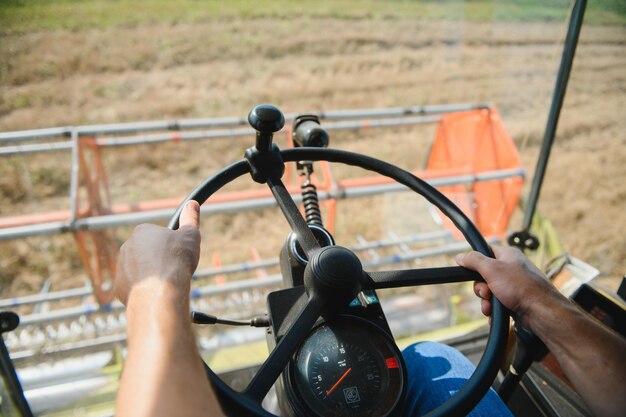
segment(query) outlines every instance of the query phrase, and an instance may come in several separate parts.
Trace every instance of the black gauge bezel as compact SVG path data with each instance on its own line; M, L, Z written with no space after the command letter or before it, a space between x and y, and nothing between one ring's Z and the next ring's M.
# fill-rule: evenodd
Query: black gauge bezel
M407 373L402 354L391 335L381 327L370 321L361 317L348 314L341 314L329 321L322 320L314 326L288 364L288 371L284 373L285 384L289 402L296 415L303 415L321 417L325 417L317 410L313 409L305 399L300 391L297 375L297 361L306 342L319 330L325 326L332 326L339 322L342 326L346 322L354 322L359 326L365 327L375 334L379 335L385 342L394 355L399 365L401 377L401 388L395 402L388 412L380 417L393 417L400 416L400 412L402 411L406 392Z

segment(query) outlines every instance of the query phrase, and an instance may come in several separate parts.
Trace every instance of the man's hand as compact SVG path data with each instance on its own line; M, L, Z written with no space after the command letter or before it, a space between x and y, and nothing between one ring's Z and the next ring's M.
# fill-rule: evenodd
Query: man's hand
M515 313L516 319L521 321L524 326L530 326L528 316L535 304L548 302L552 300L562 302L564 298L539 269L532 264L518 249L507 247L494 246L493 249L497 259L487 257L478 252L472 252L465 254L460 254L456 259L459 265L479 272L486 282L475 282L474 291L477 296L481 298L481 311L487 316L491 315L491 297L493 293L503 305Z
M475 252L457 256L457 261L459 265L479 272L486 281L474 283L474 291L481 299L481 309L486 316L491 314L491 297L492 293L508 308L514 312L516 320L535 333L555 356L570 381L594 414L603 417L613 417L622 416L626 407L626 362L622 359L626 348L626 340L580 310L559 292L533 264L516 248L493 247L496 260Z
M192 330L189 314L189 297L191 277L198 263L200 246L199 219L199 204L191 200L185 205L180 218L180 228L175 231L153 225L145 224L137 227L130 238L121 248L115 283L116 294L127 307L126 314L128 325L128 353L120 384L116 407L116 417L170 417L223 416L222 411L205 374Z
M136 227L131 236L121 247L117 266L115 282L115 292L118 298L126 305L132 288L145 286L158 287L165 284L180 292L182 297L188 297L190 286L190 279L198 264L200 247L199 218L199 204L195 201L190 201L185 205L180 218L180 228L175 231L151 224L143 224Z

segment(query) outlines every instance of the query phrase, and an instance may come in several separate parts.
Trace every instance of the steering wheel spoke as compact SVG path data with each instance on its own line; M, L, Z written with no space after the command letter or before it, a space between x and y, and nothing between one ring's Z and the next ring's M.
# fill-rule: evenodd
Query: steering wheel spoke
M244 394L259 404L268 393L272 386L286 367L288 363L313 326L320 315L325 305L323 299L319 297L311 297L290 327L285 335L279 342L255 375L244 392Z
M370 272L366 273L369 282L370 288L374 289L395 288L399 287L416 286L482 280L482 278L477 272L458 266L450 267L424 268L415 269L386 271Z
M314 236L288 191L280 179L270 178L267 182L269 187L291 228L296 235L296 239L309 258L313 250L320 249L320 244Z

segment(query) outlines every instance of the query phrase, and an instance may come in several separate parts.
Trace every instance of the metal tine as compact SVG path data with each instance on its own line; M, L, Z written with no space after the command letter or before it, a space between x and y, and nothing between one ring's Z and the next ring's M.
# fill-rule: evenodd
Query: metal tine
M376 251L373 247L367 247L366 251L372 260L375 261L379 259L380 257ZM368 246L369 242L361 235L360 234L356 236L357 242L362 246Z

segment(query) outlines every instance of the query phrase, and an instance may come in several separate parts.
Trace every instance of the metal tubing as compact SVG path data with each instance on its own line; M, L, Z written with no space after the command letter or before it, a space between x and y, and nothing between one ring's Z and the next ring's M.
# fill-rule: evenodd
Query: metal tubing
M253 262L246 262L228 265L216 268L207 268L196 271L193 275L192 279L197 279L220 275L240 272L244 272L271 267L279 265L279 261L278 258L269 259Z
M19 239L29 237L47 235L59 233L71 232L72 230L70 223L66 221L61 222L52 222L32 225L7 228L0 229L0 241L3 240Z
M91 295L93 292L91 286L87 286L65 290L24 296L11 298L0 300L0 310L7 309L23 305L37 304L37 303L61 300L76 297L81 297Z
M5 240L81 230L94 230L139 224L145 222L155 222L170 218L176 208L156 210L82 218L75 221L54 222L41 224L0 229L0 240ZM525 176L522 168L497 171L489 171L473 174L435 178L427 179L428 183L436 187L488 181ZM395 182L391 183L325 191L319 191L319 200L355 198L378 194L405 191L406 187ZM201 214L208 215L239 212L256 209L264 209L273 207L277 204L272 197L244 201L220 203L216 204L206 204L201 207ZM297 205L301 200L301 195L292 195Z
M176 141L208 139L227 138L251 136L256 132L250 126L245 128L212 130L192 132L180 132L149 135L135 136L127 136L107 138L102 138L98 139L97 144L102 147L121 146L125 146Z
M30 295L5 299L0 300L0 310L21 306L88 296L92 294L92 289L90 285L87 286L65 290ZM373 248L380 249L408 243L422 243L433 240L449 238L453 235L448 230L442 230L405 236L392 239L372 241L363 241L359 244L354 246L349 246L349 249L358 252L369 250ZM227 265L217 268L207 268L198 270L193 274L193 279L197 279L220 275L242 272L247 272L277 266L280 261L276 258L250 262L246 262Z
M11 353L11 359L14 361L24 360L40 354L47 355L47 354L64 352L77 350L90 349L96 347L101 347L123 343L127 340L127 335L123 333L114 335L101 336L93 339L80 341L57 345L53 348L29 349L17 352Z
M13 362L22 362L38 355L66 354L70 352L85 350L92 350L95 348L110 348L125 343L127 340L126 332L121 334L102 336L93 339L66 343L57 345L53 347L43 347L40 349L29 349L22 351L11 353L10 357ZM239 344L240 340L229 336L231 332L241 333L241 328L233 330L215 334L209 338L204 337L200 337L201 353L209 353ZM264 339L264 333L260 328L255 332L250 334L247 340L249 342L259 341ZM251 335L258 332L258 336Z
M350 121L332 122L324 123L323 127L327 130L358 129L376 127L386 127L408 125L427 124L440 122L442 117L436 116L417 116L415 117L395 118L373 119L368 119L361 121Z
M18 131L0 132L0 143L11 142L17 142L28 141L38 139L44 139L62 137L70 137L71 133L74 128L73 126L67 126L63 127L59 127L36 129Z
M79 135L89 135L93 136L129 133L141 131L147 131L170 130L175 131L189 129L210 128L247 125L247 119L243 117L225 117L219 118L186 119L169 121L154 121L93 125L59 127L7 132L0 132L0 143L29 141L39 139L45 139L71 136L72 131L76 130ZM422 106L369 109L337 110L317 113L320 118L330 120L355 118L418 115L430 115L461 111L466 111L488 107L487 103L475 104L428 105ZM285 115L287 121L294 119L298 114L293 113Z
M354 246L348 246L349 249L355 252L359 252L368 250L372 248L383 248L410 243L422 243L428 241L452 237L452 235L448 230L436 231L412 235L395 239L381 240L370 242L365 241L358 245ZM228 265L217 268L209 268L198 270L194 273L193 278L197 279L226 274L238 272L245 272L279 265L279 260L275 258L254 262L247 262Z
M371 249L377 249L400 245L404 245L408 243L421 243L432 240L443 239L452 237L452 233L446 229L441 231L436 231L395 238L384 240L370 241L372 242L365 241L357 246L350 247L351 250L356 251L365 251Z
M8 132L0 133L0 143L28 141L38 139L45 139L63 137L71 137L72 131L76 130L79 135L87 135L91 136L119 134L147 131L170 130L174 131L187 129L208 128L243 125L247 124L246 118L232 117L225 117L223 118L191 119L168 121L153 121L110 124L71 126L60 127Z
M71 155L71 165L69 198L70 216L69 223L70 225L77 219L78 203L78 191L80 179L79 178L80 173L79 154L79 134L75 128L71 133L72 154Z
M577 0L573 8L570 18L569 25L556 82L552 101L539 157L537 163L533 180L525 210L522 227L524 231L530 230L550 155L554 140L560 114L563 103L572 66L586 7L586 0Z
M62 142L56 142L36 144L17 145L0 147L0 156L6 156L26 154L39 153L63 151L67 151L72 149L72 141L64 141Z
M282 274L275 274L260 278L258 277L230 282L220 285L209 285L196 288L192 290L191 295L192 299L196 299L202 297L206 297L219 295L246 290L261 288L281 286L282 284Z
M97 303L91 303L81 306L50 311L42 313L21 316L21 325L42 324L55 321L75 319L82 316L121 310L125 307L120 302L116 301L103 309ZM262 278L253 278L229 282L219 285L210 285L194 288L191 292L192 300L200 298L213 296L253 289L282 286L282 277L279 273ZM385 266L412 261L423 258L456 253L470 249L468 242L457 242L434 248L429 248L411 251L400 254L363 262L363 266L367 268ZM487 240L491 243L499 243L499 238L492 237Z
M335 120L355 118L384 117L401 117L413 115L430 115L443 114L453 112L468 111L477 109L488 108L489 104L484 103L480 104L439 105L433 105L406 107L399 107L375 109L358 109L344 110L316 113L321 119L330 120Z
M90 303L80 306L48 311L44 313L35 313L21 316L20 320L22 325L40 324L57 321L73 319L83 316L89 316L93 314L110 312L124 309L124 305L120 301L115 301L109 305L106 310L102 309L97 303Z
M203 140L251 136L256 132L247 126L247 128L210 130L191 132L164 133L148 135L137 135L106 138L100 138L96 141L99 147L114 147L139 145L177 141ZM372 128L437 123L442 119L438 116L419 116L396 119L380 119L356 121L329 122L323 126L328 130L338 130ZM8 156L18 154L25 154L62 151L72 149L72 141L24 145L19 145L0 147L0 156Z

